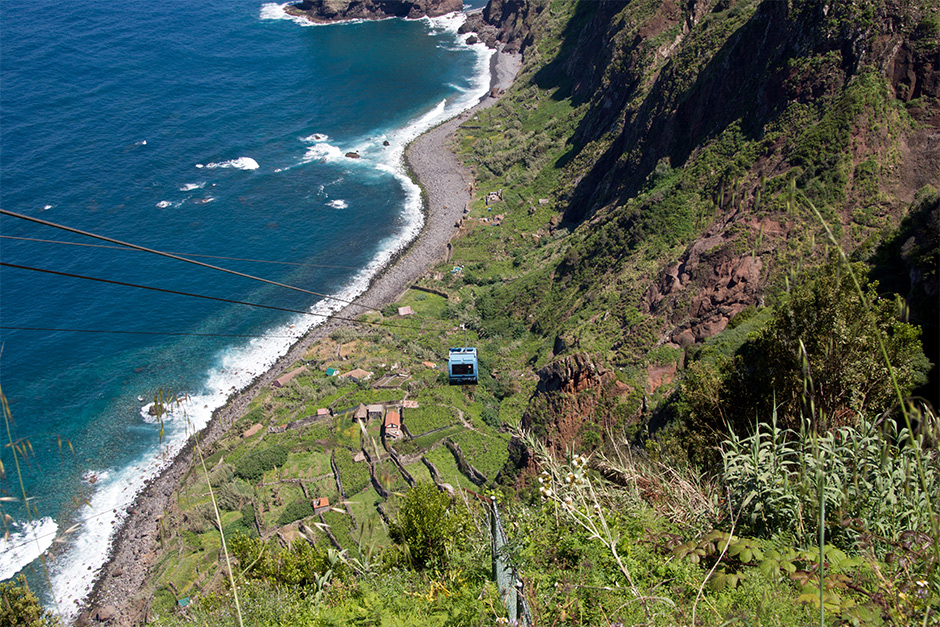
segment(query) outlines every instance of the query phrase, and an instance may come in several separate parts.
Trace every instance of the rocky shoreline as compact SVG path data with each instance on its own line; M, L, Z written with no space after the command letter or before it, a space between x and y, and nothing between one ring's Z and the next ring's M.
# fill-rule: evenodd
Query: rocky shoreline
M305 18L317 23L330 23L354 20L373 20L395 18L418 19L424 17L437 17L449 13L461 11L463 6L462 0L303 0L296 4L287 6L285 10L288 14Z
M447 256L450 242L457 232L459 223L472 196L473 182L471 175L449 149L449 139L460 124L476 112L495 104L497 94L509 87L521 65L520 55L497 51L490 62L491 88L489 94L472 108L430 130L413 141L405 151L405 160L410 171L424 190L426 217L421 233L396 260L374 279L367 291L336 315L344 318L357 317L366 308L380 308L396 300L433 265ZM93 588L74 624L79 626L101 624L126 626L145 623L152 591L144 588L151 566L157 558L156 551L160 521L180 483L194 464L194 441L190 440L173 462L138 495L112 544L108 560L99 573ZM346 323L332 320L309 332L269 369L244 389L232 395L225 406L215 411L207 427L197 436L202 446L209 445L225 433L245 411L250 401L296 360L302 357L312 344Z

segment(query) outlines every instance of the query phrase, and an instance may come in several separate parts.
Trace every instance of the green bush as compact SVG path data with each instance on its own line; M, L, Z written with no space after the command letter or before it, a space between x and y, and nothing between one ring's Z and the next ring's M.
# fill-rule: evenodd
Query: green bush
M680 409L693 432L700 435L724 433L727 425L740 434L752 430L755 416L779 415L782 426L798 430L803 419L811 420L813 429L819 433L865 418L869 419L892 408L917 385L924 381L929 365L921 346L919 328L901 320L898 299L878 296L877 283L866 280L866 267L858 262L851 266L862 287L860 294L847 268L836 261L806 273L773 310L772 318L756 337L749 337L731 357L692 364L680 395ZM888 356L887 364L881 346Z
M285 525L309 516L312 516L314 513L312 505L310 501L306 499L301 499L292 502L284 508L277 521L278 525Z
M266 542L260 539L247 537L241 534L236 534L229 540L229 547L233 555L239 562L246 578L261 580L274 585L282 584L316 588L318 575L332 569L334 576L346 574L342 564L331 565L326 551L303 540L298 540L285 547L278 546L276 542Z
M460 506L452 502L449 496L437 488L434 484L421 482L414 486L405 496L400 509L390 528L390 534L393 540L406 548L405 561L414 569L446 569L450 561L451 554L462 538L467 536L470 524L468 512Z
M284 446L276 445L251 454L239 460L235 465L234 476L250 481L256 481L267 471L276 467L282 466L286 463L288 455L288 450Z
M8 581L0 583L0 619L0 625L19 625L27 627L51 627L61 625L57 617L43 607L36 596L29 588L25 576L21 575L14 581Z

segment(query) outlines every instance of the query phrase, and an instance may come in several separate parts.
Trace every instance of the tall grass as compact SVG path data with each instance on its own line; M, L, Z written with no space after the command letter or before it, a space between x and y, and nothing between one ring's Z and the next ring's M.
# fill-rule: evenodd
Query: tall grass
M21 612L26 612L18 618L34 620L34 625L60 625L62 621L62 613L55 595L50 595L54 606L54 612L44 612L30 591L23 575L11 589L6 590L2 600L6 611L15 617ZM27 528L31 528L34 518L38 518L38 510L32 505L25 487L20 459L27 461L34 448L28 439L13 438L13 420L8 401L0 386L0 402L7 439L6 447L11 449L17 481L26 515ZM40 555L43 574L47 585L52 588L45 552ZM0 513L5 534L9 533L8 523L12 518L0 509ZM9 601L7 592L19 597L15 607ZM18 497L2 496L0 501L15 502ZM6 469L0 459L0 476L6 476ZM65 531L66 535L76 530L79 525L74 525ZM65 440L69 449L73 451L71 442ZM59 438L59 445L61 450L63 439Z

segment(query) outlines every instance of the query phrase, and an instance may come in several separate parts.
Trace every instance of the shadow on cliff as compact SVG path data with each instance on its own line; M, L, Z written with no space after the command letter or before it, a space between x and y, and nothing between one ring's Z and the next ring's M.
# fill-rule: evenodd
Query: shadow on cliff
M789 93L787 81L788 61L812 49L825 52L826 41L814 28L812 11L803 14L795 23L786 3L769 0L762 3L745 23L727 38L724 44L708 61L688 88L681 87L684 52L680 50L662 70L650 91L636 111L625 109L640 81L635 77L629 77L630 90L614 91L615 98L606 98L600 115L586 115L574 136L577 140L558 164L563 166L591 141L597 139L623 119L622 130L573 190L564 218L566 222L579 222L597 208L613 203L621 204L639 192L660 160L668 157L673 168L685 165L694 150L717 137L733 123L738 122L746 139L761 138L767 124L780 116L792 99L812 99L833 88L841 88L842 81L831 81L798 93ZM840 50L843 57L843 76L854 74L857 62L851 50ZM634 49L642 43L637 37L630 45ZM830 46L840 45L837 37Z

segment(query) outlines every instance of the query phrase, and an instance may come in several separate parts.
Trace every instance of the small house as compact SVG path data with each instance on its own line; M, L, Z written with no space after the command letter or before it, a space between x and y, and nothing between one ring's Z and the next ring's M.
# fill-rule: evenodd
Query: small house
M326 373L327 376L337 376L339 373L337 369L333 368L327 368Z
M320 514L330 509L330 504L328 498L324 497L315 499L312 503L313 509L314 514Z
M303 371L306 368L302 366L292 371L282 375L273 381L273 386L277 388L282 388L289 382Z
M353 420L364 422L368 421L368 409L364 404L360 404L356 409L353 414Z
M369 420L375 419L376 420L381 420L384 412L384 406L380 404L372 404L367 407L367 414Z
M401 437L401 420L399 412L395 410L389 410L386 414L383 426L385 438L388 439L397 439Z
M347 378L357 383L361 381L365 381L369 379L373 374L372 372L364 370L360 368L356 368L352 370L339 376L342 378Z
M402 317L409 316L414 314L414 312L410 306L404 306L398 308L398 315Z
M318 408L316 413L316 417L321 418L330 416L330 412L329 408Z

